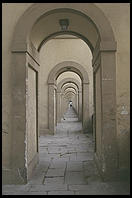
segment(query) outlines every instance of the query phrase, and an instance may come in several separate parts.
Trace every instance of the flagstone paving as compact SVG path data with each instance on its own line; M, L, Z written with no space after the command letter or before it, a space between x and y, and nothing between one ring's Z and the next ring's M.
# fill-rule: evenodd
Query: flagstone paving
M3 185L3 195L105 195L129 195L129 184L126 182L117 181L115 182L103 182L98 172L95 164L93 160L94 152L94 143L92 138L92 134L82 134L82 124L78 120L77 116L72 108L69 108L61 122L57 126L55 135L50 135L40 136L39 143L39 163L35 169L33 175L28 184L24 185Z

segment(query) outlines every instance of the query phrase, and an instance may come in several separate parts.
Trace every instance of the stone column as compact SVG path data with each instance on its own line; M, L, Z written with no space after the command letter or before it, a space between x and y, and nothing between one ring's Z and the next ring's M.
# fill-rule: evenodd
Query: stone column
M73 95L73 96L68 99L71 100L72 100L72 105L76 112L76 95Z
M55 110L54 114L55 118L55 123L54 123L56 128L57 124L57 91L58 90L54 89L54 107L55 105L54 112Z
M49 100L48 109L48 127L50 131L51 134L54 134L55 129L54 118L54 101L55 103L54 98L54 91L55 87L54 89L54 84L49 84L48 87L48 94L49 92L48 97L49 95L48 102Z
M27 183L32 173L32 171L38 162L38 104L38 77L39 67L38 54L33 47L31 52L24 48L24 49L16 48L12 50L12 60L11 64L12 68L12 111L11 118L12 126L10 131L12 135L11 143L10 160L11 158L10 168L4 171L3 174L4 182L7 184L23 184ZM33 139L34 152L29 151L29 147L31 148L28 141ZM32 52L37 56L32 60ZM32 126L31 124L32 120L34 122ZM33 127L33 133L30 133L32 130ZM33 108L32 104L34 104L34 108ZM29 156L31 160L29 161ZM32 110L30 107L32 106Z
M76 92L75 97L75 106L76 112L78 115L78 97L77 99L78 95Z
M63 99L62 108L63 110L62 117L66 111L67 101L67 100L64 95Z
M116 64L115 55L116 47L116 43L109 42L99 43L97 47L96 52L93 57L94 82L94 108L95 112L94 117L95 142L95 161L101 174L105 181L106 180L110 180L117 176L118 170L117 172L118 166L118 156L116 130Z
M89 114L89 102L88 98L89 98L88 92L89 86L88 88L89 84L90 83L83 83L82 85L83 91L82 89L83 96L82 101L83 109L82 116L83 114L82 118L83 122L82 123L83 127L83 131L84 133L88 132L88 128Z
M63 115L63 107L64 109L63 105L64 101L64 97L62 93L61 94L61 117L60 115L61 119Z
M93 123L91 124L93 124L92 128L93 132L93 136L94 146L94 150L96 153L96 93L95 78L95 74L93 71L93 121L92 119Z
M27 168L28 170L27 163L27 155L26 151L27 143L26 138L27 140L27 136L26 115L26 96L28 93L28 76L26 80L27 73L26 62L26 53L13 53L13 57L12 55L13 61L13 75L12 96L13 97L12 104L13 107L12 112L12 140L11 161L11 172L8 179L9 179L9 183L20 184L27 183L28 177ZM26 157L25 155L26 152Z
M57 122L60 123L61 121L61 92L57 92Z
M64 94L62 92L61 97L61 118L62 118L65 112L65 106L66 100Z
M79 117L79 91L77 91L77 101L78 113L78 119Z
M78 110L79 114L78 112L79 117L79 121L83 120L82 119L82 91L78 91Z
M114 176L116 171L117 171L118 157L117 151L116 122L116 72L115 61L116 63L115 56L115 52L108 52L102 51L100 55L101 59L101 77L102 81L101 86L101 91L102 111L102 151L103 163L102 167L103 171L105 177L109 179L109 178Z

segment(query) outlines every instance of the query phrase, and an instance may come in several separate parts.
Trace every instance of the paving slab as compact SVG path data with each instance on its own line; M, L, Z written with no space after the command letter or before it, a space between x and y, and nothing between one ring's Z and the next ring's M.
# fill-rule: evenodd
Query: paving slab
M52 184L40 185L32 185L30 189L30 192L44 192L47 191L45 192L50 191L59 191L64 190L62 191L67 191L67 185L65 184L54 184L56 183Z
M47 195L74 195L74 191L51 191L47 193L49 194Z
M69 157L70 157L70 161L74 161L77 160L77 153L75 152L73 153L71 153Z
M88 190L90 186L88 184L84 185L77 185L73 184L75 185L69 185L69 190L78 191L87 191Z
M47 173L46 173L45 177L57 177L64 176L65 172L65 169L48 169Z
M69 153L74 152L76 152L76 147L71 146L73 147L71 147L70 144L68 147L67 145L67 150Z
M87 183L84 176L82 172L80 172L76 171L78 172L66 171L65 178L65 183L68 184L86 184Z
M52 169L52 168L55 169L65 169L66 167L66 162L64 161L60 161L52 160L50 163L50 164L49 168Z
M77 172L78 171L83 171L83 163L82 162L74 161L70 161L68 162L67 163L67 171Z
M44 191L46 192L28 192L27 196L28 195L48 195L48 192Z
M60 184L64 184L64 177L53 177L49 178L45 178L44 182L45 186L47 184L55 184L53 183Z
M48 147L40 147L39 149L39 153L48 153Z
M32 184L38 184L36 185L41 184L43 183L43 181L45 174L41 174L43 175L34 175L30 181L27 183Z
M14 192L5 192L1 194L4 195L27 195L29 192L24 191L20 192L22 191L17 192L16 190L16 193L14 189Z
M102 180L100 176L96 174L92 174L94 175L85 175L85 178L88 184L89 184L96 182L100 182L98 183L102 182Z
M53 147L49 147L48 149L48 153L56 153L61 154L67 152L67 149L64 147L57 146L55 147L51 146Z
M85 185L69 185L69 190L76 191L76 195L82 194L83 196L83 194L92 195L112 195L116 194L117 195L121 195L128 194L129 192L127 188L127 190L123 188L123 187L122 185L122 189L119 183L120 188L114 188L116 187L111 185L107 182L108 183L104 182L97 182L97 181L91 184Z
M54 159L51 161L55 162L57 161L60 162L58 161L67 162L70 160L70 157L68 156L64 156L66 157L59 157L58 159Z
M21 191L23 192L20 191L18 192L7 192L4 194L2 195L46 195L49 193L47 192L27 192Z
M107 195L110 193L108 192L101 192L95 191L95 188L94 190L88 189L90 190L80 191L75 192L75 195ZM112 195L112 194L111 193L111 195Z
M36 167L34 171L36 174L38 171L38 174L43 174L41 173L47 172L48 168L50 164L50 162L49 161L41 160L43 161L39 161L39 163Z
M45 154L41 153L40 152L39 157L41 160L48 160L57 159L61 156L58 154L49 154L43 153Z
M81 152L77 152L77 161L82 161L93 160L93 154L91 153Z
M3 194L5 192L12 192L17 191L15 192L22 191L29 191L31 187L29 184L25 184L27 185L2 185L2 190Z
M88 177L97 176L101 178L99 174L96 169L92 168L94 169L90 168L85 170L84 169L84 174L87 178L88 175Z

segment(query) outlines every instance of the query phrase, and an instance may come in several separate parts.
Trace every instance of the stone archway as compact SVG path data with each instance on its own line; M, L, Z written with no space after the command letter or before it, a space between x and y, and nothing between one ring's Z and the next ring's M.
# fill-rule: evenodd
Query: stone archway
M52 132L53 134L55 130L54 117L55 112L53 111L55 110L54 105L55 104L53 99L55 87L56 85L56 80L59 75L64 72L69 70L78 74L80 77L82 81L82 99L83 109L82 118L83 132L89 131L88 130L89 110L89 100L88 102L89 94L88 96L89 88L89 81L87 73L83 67L83 66L75 62L71 61L64 61L64 62L57 64L51 71L48 78L48 82L49 98L49 118L49 128Z
M62 88L62 92L67 90L68 89L72 89L77 93L78 90L73 86L66 85L66 86Z
M63 98L66 99L66 103L67 103L66 107L68 107L62 112L63 114L61 115L65 116L64 115L68 109L69 105L69 101L72 101L72 107L77 115L77 95L75 91L66 91L65 93L64 91ZM63 106L62 104L62 108L63 110Z
M67 84L66 86L63 86L62 91L62 95L64 91L65 94L66 92L71 90L72 91L75 93L75 102L74 103L76 104L73 105L77 115L78 115L78 92L79 94L77 87L76 88L73 86L69 86L69 88Z
M80 122L82 119L82 86L79 81L73 78L66 78L62 80L57 86L57 121L60 122L61 120L62 113L61 110L61 104L62 98L61 89L65 88L63 87L66 86L64 87L69 86L65 84L70 83L71 83L77 87L78 93L78 114Z
M75 96L76 94L75 101L75 109L78 116L80 115L78 115L79 111L78 109L79 101L79 92L78 88L74 85L75 86L71 85L66 85L62 87L62 93L68 90L73 89L71 90L75 91Z
M115 60L116 44L113 31L109 22L104 14L98 7L91 3L81 6L77 3L53 3L42 4L36 3L28 9L19 19L14 32L12 44L12 69L13 71L11 84L16 85L12 89L12 126L11 130L12 136L12 140L11 165L11 169L8 171L5 170L4 174L8 177L12 178L12 183L26 183L31 175L33 168L37 162L38 148L37 144L38 142L38 110L39 90L38 81L40 64L39 63L39 55L38 51L31 42L30 36L34 25L43 17L48 16L52 13L60 10L74 13L82 19L85 18L88 22L87 24L95 34L87 34L85 32L80 32L80 30L85 30L87 26L74 30L69 31L65 33L75 34L85 41L91 48L93 55L94 85L94 105L95 109L94 120L94 131L96 139L95 158L101 174L105 178L110 178L113 174L114 176L117 169L118 159L117 153L116 130L116 106L115 108L116 100L116 62ZM28 149L31 129L31 121L35 120L34 131L34 144L30 146L30 151L33 145L36 149L35 152L29 153ZM30 106L28 102L28 97L30 97L29 89L34 91L35 96L33 100L30 104L32 103L36 104L36 109L30 112ZM54 29L53 32L48 32L48 35L45 35L46 40L55 34L56 32L62 34ZM49 83L49 91L52 92L52 84ZM32 82L34 82L34 87L32 87ZM19 149L19 153L15 152ZM41 44L42 40L38 43ZM91 37L95 35L95 38ZM29 114L31 115L29 120Z
M58 93L59 92L61 92L62 87L66 85L67 83L71 83L75 85L80 92L81 92L82 88L82 86L80 82L76 79L72 78L63 78L65 79L61 80L57 86Z
M64 95L65 93L65 95L69 93L73 93L75 96L76 92L74 91L65 91Z

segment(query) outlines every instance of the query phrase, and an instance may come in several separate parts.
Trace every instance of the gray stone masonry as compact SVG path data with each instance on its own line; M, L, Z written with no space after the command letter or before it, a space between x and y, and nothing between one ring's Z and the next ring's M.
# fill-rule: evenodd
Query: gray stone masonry
M81 122L78 122L78 119L74 112L72 108L69 108L65 115L65 120L62 119L62 122L57 125L56 135L49 135L41 136L39 140L39 158L40 160L38 165L34 171L32 177L29 182L25 185L3 185L3 195L105 195L129 195L129 184L125 182L118 182L120 181L112 182L103 182L100 177L97 170L96 166L93 160L94 152L92 134L84 134L81 132L82 126Z

